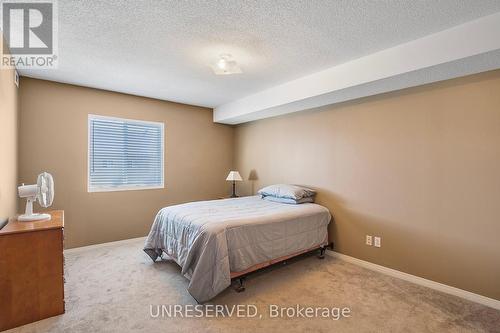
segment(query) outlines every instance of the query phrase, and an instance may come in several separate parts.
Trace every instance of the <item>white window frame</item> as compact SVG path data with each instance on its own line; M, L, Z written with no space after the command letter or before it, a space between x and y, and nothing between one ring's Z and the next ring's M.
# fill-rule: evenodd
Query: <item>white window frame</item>
M99 192L108 192L125 191L136 190L159 189L164 189L165 187L164 181L165 177L165 154L164 150L165 138L165 126L164 122L160 122L148 121L125 118L114 117L91 114L88 114L88 124L87 129L88 135L87 158L87 189L88 193ZM90 181L90 172L91 168L90 163L91 158L90 157L91 135L90 131L91 125L91 121L94 119L99 119L121 121L146 124L151 124L160 125L161 129L161 185L125 185L111 186L107 185L101 186L91 186Z

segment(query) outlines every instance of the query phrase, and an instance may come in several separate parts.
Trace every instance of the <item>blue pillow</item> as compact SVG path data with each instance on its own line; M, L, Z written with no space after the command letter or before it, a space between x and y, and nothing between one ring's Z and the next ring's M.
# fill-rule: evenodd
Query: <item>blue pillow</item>
M314 202L314 198L312 197L308 197L296 200L295 199L285 198L281 198L270 196L266 196L262 198L262 199L270 201L288 204L295 204L310 203Z
M316 194L316 191L308 188L296 185L284 184L275 184L277 185L272 185L262 188L257 192L263 197L270 196L280 198L286 198L290 199L299 200L303 198L312 197Z

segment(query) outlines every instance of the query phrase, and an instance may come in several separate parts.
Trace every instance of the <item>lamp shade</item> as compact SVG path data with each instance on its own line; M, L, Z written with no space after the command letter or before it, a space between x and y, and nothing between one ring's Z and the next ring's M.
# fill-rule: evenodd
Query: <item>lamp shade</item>
M230 171L226 179L226 181L241 181L243 180L241 176L238 171Z

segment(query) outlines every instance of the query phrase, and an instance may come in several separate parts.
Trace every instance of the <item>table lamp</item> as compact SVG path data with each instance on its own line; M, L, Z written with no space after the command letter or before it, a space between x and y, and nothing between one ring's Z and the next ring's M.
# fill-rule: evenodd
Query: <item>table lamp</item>
M232 181L232 193L231 198L233 198L237 197L235 190L235 182L237 181L241 181L243 180L241 176L238 171L230 171L226 179L226 181Z

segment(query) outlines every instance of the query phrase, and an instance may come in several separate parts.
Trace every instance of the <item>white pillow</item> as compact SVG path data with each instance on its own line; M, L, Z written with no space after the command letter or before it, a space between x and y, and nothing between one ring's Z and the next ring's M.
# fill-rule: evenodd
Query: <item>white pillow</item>
M276 184L262 188L258 192L262 197L271 196L279 198L287 198L297 200L299 200L303 198L312 197L316 194L316 191L308 188L296 185L286 184Z

